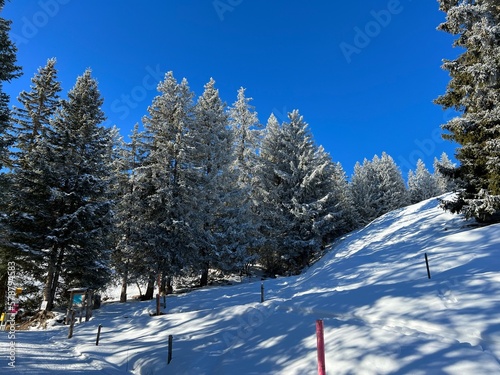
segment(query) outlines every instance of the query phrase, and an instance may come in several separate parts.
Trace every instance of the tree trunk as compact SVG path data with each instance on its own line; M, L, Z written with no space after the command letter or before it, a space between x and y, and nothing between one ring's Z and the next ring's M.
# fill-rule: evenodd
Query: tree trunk
M207 263L202 271L202 273L200 279L200 287L206 286L208 285L208 281L209 267Z
M153 299L154 294L155 278L155 277L152 273L149 277L147 287L146 292L144 296L144 300L149 300Z
M171 276L168 276L166 280L166 293L168 294L172 294L173 292L173 288L172 281L173 281Z
M47 305L46 310L51 311L53 307L55 294L55 290L57 287L57 280L60 274L57 272L58 264L63 262L61 256L63 252L56 247L54 247L51 251L48 261L47 274L43 295L45 301L47 301ZM61 251L61 253L58 252Z
M127 301L127 295L128 275L128 268L129 270L128 262L126 262L124 271L122 277L122 281L120 297L120 302L123 303Z

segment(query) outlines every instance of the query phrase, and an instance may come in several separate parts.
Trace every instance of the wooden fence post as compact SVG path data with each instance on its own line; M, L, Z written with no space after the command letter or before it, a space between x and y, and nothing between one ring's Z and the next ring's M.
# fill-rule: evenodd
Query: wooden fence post
M264 301L264 285L265 284L261 283L261 303L265 302Z
M427 253L425 253L425 257L426 265L427 269L428 279L431 279L430 269L429 264L428 257Z
M71 310L70 314L71 316L69 331L68 335L68 339L72 338L73 334L73 330L75 322L75 318L76 312L75 310Z
M100 345L99 344L100 337L102 326L103 325L99 324L97 334L96 342L96 346Z
M173 337L174 336L170 335L168 337L168 353L167 364L171 364L170 363L172 359L173 340Z
M326 375L325 355L324 334L323 321L321 320L316 320L316 324L317 346L318 368L318 375Z

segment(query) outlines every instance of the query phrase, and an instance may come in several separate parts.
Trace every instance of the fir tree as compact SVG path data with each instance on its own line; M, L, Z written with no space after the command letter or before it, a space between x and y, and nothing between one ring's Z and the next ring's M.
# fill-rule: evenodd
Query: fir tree
M269 119L261 150L259 167L256 173L257 182L256 199L262 220L261 230L264 242L260 250L260 260L270 273L298 272L312 260L337 230L341 232L345 229L336 228L335 223L343 215L338 198L334 193L335 189L332 176L336 171L330 157L322 148L315 145L308 126L298 112L289 113L289 122L280 126L274 116Z
M364 160L363 164L356 163L353 176L350 185L354 203L361 225L365 225L382 215L388 212L406 205L409 200L405 184L400 171L392 158L384 152L381 157L375 155L372 161Z
M444 151L439 159L435 158L433 163L434 169L434 176L439 194L443 194L449 192L457 191L460 185L460 181L455 180L450 177L455 166L451 161L448 156Z
M410 171L408 177L408 185L409 191L410 203L417 203L422 201L436 196L440 194L435 176L430 173L421 159L417 161L416 171Z
M444 205L453 212L462 212L467 217L474 217L483 222L500 221L500 114L498 110L500 79L500 7L497 0L464 1L460 0L439 0L440 9L447 13L447 20L438 27L441 30L457 36L454 46L465 50L457 59L444 61L443 68L448 71L451 77L446 92L435 101L445 109L452 108L462 113L459 117L454 118L442 126L445 131L444 138L456 142L460 145L456 153L456 158L461 164L457 167L450 170L448 175L462 180L465 184L464 189L459 192L457 199Z
M18 170L24 184L12 202L18 213L11 216L10 222L12 229L11 244L27 257L43 266L44 290L44 299L48 302L47 309L53 309L56 294L63 280L64 287L81 286L99 288L108 280L109 234L111 219L111 204L108 190L111 166L110 153L110 131L99 125L105 120L101 107L103 101L97 88L97 83L91 76L90 70L86 70L68 94L68 99L61 102L61 107L53 117L50 130L43 132L31 146Z

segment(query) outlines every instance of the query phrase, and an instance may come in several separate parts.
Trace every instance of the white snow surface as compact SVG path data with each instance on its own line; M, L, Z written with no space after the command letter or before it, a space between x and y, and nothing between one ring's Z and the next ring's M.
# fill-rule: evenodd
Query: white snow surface
M500 225L475 228L459 216L441 211L437 199L431 199L387 214L337 242L325 256L300 276L264 280L265 302L260 304L261 281L247 282L231 286L211 287L168 297L165 315L150 317L156 302L105 303L89 322L75 325L73 339L67 339L67 326L55 326L46 331L36 330L16 333L16 367L8 367L8 334L2 333L1 374L26 374L172 374L176 375L317 374L315 321L322 318L325 328L326 374L500 374ZM168 335L173 335L172 361L167 365ZM432 279L428 280L424 257L428 253ZM99 346L95 345L98 324L103 326Z

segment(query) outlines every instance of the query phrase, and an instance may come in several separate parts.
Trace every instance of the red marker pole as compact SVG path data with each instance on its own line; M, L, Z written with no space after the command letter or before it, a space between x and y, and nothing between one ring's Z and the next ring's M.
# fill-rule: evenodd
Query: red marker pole
M317 345L318 367L318 375L326 375L325 356L324 336L323 321L321 320L316 320L316 325Z

